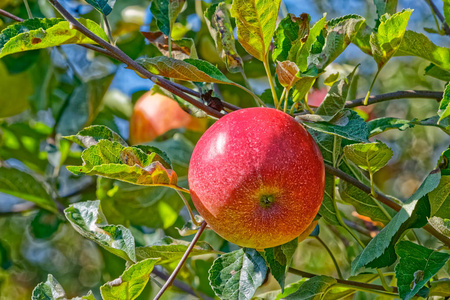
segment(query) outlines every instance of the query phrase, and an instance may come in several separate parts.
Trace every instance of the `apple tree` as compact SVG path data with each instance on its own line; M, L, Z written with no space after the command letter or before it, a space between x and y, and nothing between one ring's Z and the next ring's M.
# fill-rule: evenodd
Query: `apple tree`
M411 2L393 0L353 1L181 0L125 1L105 0L1 0L0 11L0 299L231 299L400 299L450 297L450 42L450 0L428 0ZM229 215L220 215L226 209L253 213L234 186L239 176L288 180L287 187L275 191L292 195L286 210L264 219L234 219ZM212 150L208 149L195 156L196 146L211 136L211 129L254 106L287 119L291 127L281 127L254 125L253 115L228 128L226 132L244 134L244 142L222 138L219 142L230 159L205 160ZM205 187L225 197L240 196L238 204L217 209L214 223L202 204L201 191ZM276 193L261 184L257 208L267 209L277 202ZM299 141L283 143L303 133L319 160L313 164ZM253 157L264 157L264 173L252 177ZM309 190L319 195L316 210L301 196ZM250 241L256 228L265 228L264 244ZM159 99L147 105L139 104L151 96ZM315 167L301 170L303 159ZM245 143L248 136L257 136L257 143ZM195 168L202 168L202 175L192 179ZM301 231L291 230L301 222ZM215 206L214 195L207 200ZM195 164L189 164L194 151ZM282 164L289 160L300 164Z

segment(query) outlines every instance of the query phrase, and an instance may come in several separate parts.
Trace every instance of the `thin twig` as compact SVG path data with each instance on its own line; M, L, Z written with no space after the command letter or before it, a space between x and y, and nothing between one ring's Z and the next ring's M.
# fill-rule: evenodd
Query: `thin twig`
M416 98L423 98L434 99L440 101L443 96L442 92L433 91L415 90L403 90L405 91L400 91L389 93L377 95L373 95L369 97L368 101L368 105L386 101L395 99ZM364 105L364 98L358 98L358 99L346 102L345 107L347 108L351 108Z
M174 278L172 285L177 288L183 291L196 297L201 297L201 299L212 300L214 299L200 292L196 291L191 287L187 284L179 280L175 279ZM154 274L163 280L166 281L169 279L169 275L156 269L153 269L152 272Z
M362 282L358 282L349 280L341 279L336 279L337 283L342 284L347 286L360 287L368 289L381 291L385 291L385 289L380 285L371 284ZM299 270L290 267L287 272L307 278L311 278L319 275ZM398 293L398 288L396 287L391 287L393 288L393 292Z
M328 173L338 177L343 180L353 185L367 194L372 196L370 187L367 186L360 182L356 179L342 171L325 164L325 168ZM374 198L391 208L398 212L403 208L399 205L385 195L379 192L375 192L375 196ZM450 248L450 239L438 231L429 224L426 224L423 228L434 236L447 246L446 247Z
M443 28L446 35L450 35L450 30L449 26L446 22L444 17L437 7L435 5L432 0L425 0L430 6L432 10L433 10L435 14L440 20L443 24Z
M175 269L166 282L162 288L155 297L154 300L158 300L163 294L167 288L171 285L173 281L189 256L199 238L206 227L207 223L203 221L198 231L194 237L186 251Z
M15 21L19 22L23 22L25 20L8 12L4 10L0 9L0 15L2 15Z
M328 246L326 244L319 236L315 236L315 237L326 250L330 256L334 264L337 271L337 272L339 279L343 279L343 275L342 274L338 263L332 252Z

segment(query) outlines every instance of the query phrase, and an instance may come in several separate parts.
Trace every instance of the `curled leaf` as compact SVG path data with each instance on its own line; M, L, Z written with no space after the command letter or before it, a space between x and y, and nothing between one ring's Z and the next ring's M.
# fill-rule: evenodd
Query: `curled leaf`
M277 73L280 84L288 90L292 88L300 78L296 76L299 71L299 69L295 63L290 61L285 61L281 62L278 62L276 69L276 73Z

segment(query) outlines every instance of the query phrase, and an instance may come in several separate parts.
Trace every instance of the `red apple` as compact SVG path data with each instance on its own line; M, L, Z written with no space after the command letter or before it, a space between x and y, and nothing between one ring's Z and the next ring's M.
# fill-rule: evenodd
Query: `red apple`
M140 97L134 107L132 116L130 120L130 140L131 144L136 144L148 142L170 130L184 127L190 130L197 131L205 131L207 124L207 120L196 118L190 115L181 108L176 101L164 95L149 91Z
M306 230L318 212L324 193L324 162L318 147L308 132L290 116L280 111L269 108L248 108L233 112L223 117L207 130L196 145L190 163L188 177L192 200L198 211L212 229L225 239L240 246L258 249L274 247L293 240Z

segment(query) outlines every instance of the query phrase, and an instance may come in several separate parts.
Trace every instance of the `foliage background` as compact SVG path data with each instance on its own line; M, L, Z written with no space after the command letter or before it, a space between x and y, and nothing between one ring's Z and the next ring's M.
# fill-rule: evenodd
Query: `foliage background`
M76 178L67 171L63 165L80 164L79 151L70 152L68 141L59 140L59 135L73 134L85 123L106 125L128 139L128 121L134 101L151 87L151 82L107 58L100 56L92 57L75 45L67 45L58 49L33 51L2 58L0 62L0 79L9 83L0 87L0 104L15 98L14 104L22 113L6 119L0 119L1 140L0 157L6 165L37 174L38 178L49 180L49 189L54 189L65 203L100 198L109 222L129 225L139 244L148 244L166 235L183 239L174 228L183 226L188 217L187 212L175 193L161 188L142 188L101 178L97 182L101 188L95 191L95 178L85 177ZM29 299L33 288L51 273L64 287L68 296L84 295L89 290L98 291L102 284L119 276L124 270L123 261L79 235L63 218L39 209L18 198L0 193L0 299ZM420 184L449 144L450 137L437 128L417 126L404 132L389 131L377 136L393 150L394 156L386 167L376 174L375 181L382 190L401 199L407 199ZM155 48L147 43L139 31L156 28L149 7L149 0L118 1L109 18L119 46L133 58L154 53ZM443 90L443 82L422 74L429 62L413 57L396 57L391 60L378 79L372 94L378 94L407 89ZM296 15L306 11L315 23L326 11L328 20L349 13L359 14L374 24L376 16L375 8L371 1L291 1L285 1L286 10ZM174 35L193 37L200 57L224 69L205 24L201 22L197 14L198 4L188 0L188 9L182 13ZM361 64L356 80L358 88L351 91L350 99L364 96L376 70L376 63L352 44L327 70L330 74L339 71L349 72L357 63ZM437 102L420 99L409 100L404 99L371 106L365 113L372 117L387 116L410 120L414 118L423 119L434 115L439 106ZM173 156L179 176L186 175L190 152L200 135L182 130L174 130L153 143ZM303 270L319 274L337 274L327 253L315 239L309 239L300 244L294 259L294 265ZM337 256L338 262L346 269L350 268L346 257L354 258L359 252L358 245L337 227L323 226L321 234ZM207 295L215 296L207 283L207 271L215 257L194 258L179 276ZM424 28L435 28L434 20L427 2L406 0L398 2L398 12L403 8L415 9L407 29L424 32ZM246 71L252 86L258 94L268 88L262 63L250 59L246 64ZM99 15L85 3L80 1L61 1L72 13L99 21ZM228 88L222 92L226 100L242 107L251 106L253 100L237 89ZM201 237L215 248L225 251L238 249L223 240L210 230ZM0 7L26 19L27 13L21 0L0 0ZM54 12L45 0L29 1L33 16L52 17ZM89 120L88 108L80 104L93 95L104 95L100 104L95 99L87 100L98 113L95 119ZM161 279L155 278L142 294L140 299L149 299L158 289ZM190 297L174 289L164 295L164 299L189 299ZM448 45L448 37L426 33L437 45ZM64 100L68 95L78 92L80 97L67 108ZM341 206L351 221L365 226L359 219L352 216L350 206ZM376 297L358 292L355 299L371 299ZM0 16L0 30L12 22ZM276 281L270 280L263 288L269 290L276 287ZM447 277L450 267L448 262L443 271ZM246 52L240 47L239 51L246 60ZM290 275L288 282L296 281L297 277ZM320 81L316 87L325 87ZM14 214L13 210L25 210Z

